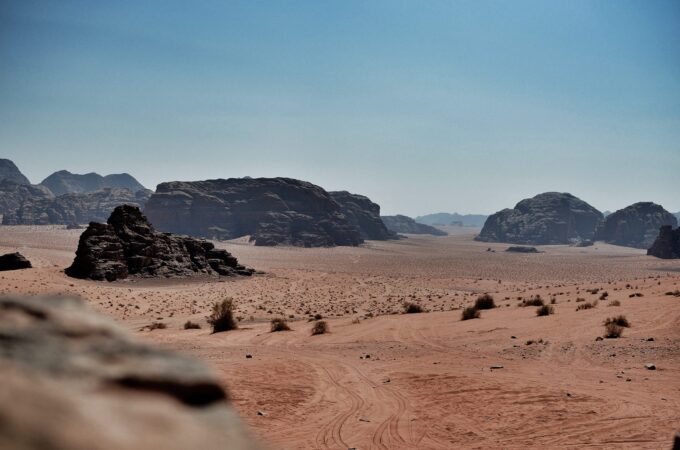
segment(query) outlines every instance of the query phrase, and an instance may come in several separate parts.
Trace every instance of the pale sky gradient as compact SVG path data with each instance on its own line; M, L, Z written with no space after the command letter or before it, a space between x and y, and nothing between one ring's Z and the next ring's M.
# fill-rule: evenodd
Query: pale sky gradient
M161 181L252 176L285 176L309 180L329 190L344 189L369 196L382 206L383 213L417 215L433 212L490 213L544 191L569 191L602 210L615 210L637 201L654 201L675 212L680 207L680 1L424 1L182 1L0 0L0 157L11 158L35 184L55 170L108 173L129 172L151 189Z

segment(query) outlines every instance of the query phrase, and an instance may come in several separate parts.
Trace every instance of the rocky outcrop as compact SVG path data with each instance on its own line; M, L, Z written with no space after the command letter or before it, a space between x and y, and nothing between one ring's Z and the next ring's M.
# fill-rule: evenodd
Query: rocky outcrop
M676 259L680 258L680 228L674 229L669 225L660 227L658 235L650 247L647 251L647 255L649 255L665 259Z
M539 252L535 247L523 246L511 246L506 249L506 252L523 253L539 253Z
M8 159L4 159L0 158L0 181L7 180L19 184L30 185L30 181L25 177L14 163L14 162Z
M414 218L416 222L428 225L447 225L471 227L477 227L481 228L488 217L487 215L471 214L445 213L434 213Z
M6 254L0 256L0 271L17 270L31 268L32 266L29 260L19 253L15 252Z
M112 281L130 276L143 277L187 277L199 275L251 275L253 270L240 265L235 257L225 250L216 249L212 243L202 240L158 232L153 228L138 208L130 205L117 206L106 223L92 222L81 235L75 259L72 265L66 269L66 274L73 277Z
M160 230L208 238L231 239L248 235L254 244L269 246L278 244L311 247L360 244L363 240L358 229L350 224L338 205L324 189L307 182L286 178L235 178L190 182L171 182L159 184L145 207L145 213L152 223Z
M252 450L260 448L251 438L229 404L228 395L218 376L199 360L136 342L128 332L108 318L89 311L80 299L57 296L49 298L0 298L0 377L2 381L0 392L0 448L30 450L88 450L93 449L128 450L155 449L176 450L193 448Z
M415 220L407 216L401 215L396 215L392 216L382 216L381 219L389 230L396 233L413 234L428 234L438 236L444 236L448 234L441 230L431 226L415 222Z
M52 174L42 181L41 184L49 188L56 196L74 193L80 194L96 192L108 188L116 188L127 189L134 192L146 189L136 179L127 173L102 176L94 172L86 174L74 174L66 170L62 170Z
M389 231L380 218L380 206L364 196L350 193L346 191L335 191L329 193L333 199L339 204L342 212L346 217L351 225L357 228L361 235L362 239L373 240L387 240L395 237L395 233Z
M23 196L21 202L3 216L2 223L6 225L37 225L54 224L71 225L92 222L105 222L116 206L126 204L142 208L151 195L151 191L145 190L134 192L127 189L113 188L108 188L96 192L84 194L67 194L56 197L34 196Z
M593 238L598 223L603 217L599 211L587 203L568 193L547 192L521 201L512 209L505 209L489 216L476 240L486 242L501 242L538 245L547 244L568 244Z
M639 202L617 211L606 217L599 225L594 240L600 240L612 244L637 248L646 249L650 247L659 233L659 228L666 225L677 226L677 219L661 206L651 202Z
M24 204L35 201L50 200L54 198L53 194L45 187L39 185L21 184L7 179L5 180L0 180L0 215L5 215L14 211Z

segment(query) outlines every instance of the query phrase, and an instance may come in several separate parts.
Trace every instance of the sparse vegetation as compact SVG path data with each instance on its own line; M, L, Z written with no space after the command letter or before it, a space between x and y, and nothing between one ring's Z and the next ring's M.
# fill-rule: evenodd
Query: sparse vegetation
M317 321L312 328L311 333L313 335L318 335L327 333L330 330L326 321Z
M670 291L665 293L665 295L670 296L680 297L680 290L675 289L677 290L673 291Z
M607 306L613 307L617 307L621 305L621 302L618 300L611 300Z
M484 294L476 299L474 306L477 310L483 310L492 309L496 307L494 300L492 296L488 294Z
M629 298L642 297L643 297L643 294L638 292L634 293L633 293L629 295Z
M612 324L612 323L618 326L627 328L631 326L629 322L625 316L623 315L618 315L620 316L611 317L606 319L604 323L605 325Z
M404 309L404 313L407 314L421 313L424 311L422 307L419 304L411 302L407 302L403 305Z
M468 320L473 319L480 318L480 313L478 309L473 306L469 307L467 307L462 311L462 315L461 320Z
M604 337L610 339L614 338L618 338L622 335L624 328L614 323L606 323L605 326L605 332Z
M164 323L160 322L154 322L144 328L146 328L150 331L151 331L158 329L166 329L167 327L168 326Z
M577 306L576 311L591 309L595 307L592 303L588 302L586 302Z
M544 302L540 295L537 295L533 297L528 299L524 299L522 302L521 306L525 307L530 306L544 306Z
M288 331L291 329L284 318L274 318L272 319L271 320L271 329L270 327L271 332Z
M548 305L544 305L537 308L536 313L537 316L547 316L553 314L554 314L554 309L552 306Z
M212 314L206 318L208 323L213 327L213 333L223 332L238 328L233 314L234 308L233 298L226 298L220 302L216 302L213 306Z
M184 324L183 328L186 330L191 329L199 329L201 328L200 324L192 322L193 321L189 320Z
M608 296L609 295L607 291L603 291L605 292L602 292L599 298L599 300L605 300Z

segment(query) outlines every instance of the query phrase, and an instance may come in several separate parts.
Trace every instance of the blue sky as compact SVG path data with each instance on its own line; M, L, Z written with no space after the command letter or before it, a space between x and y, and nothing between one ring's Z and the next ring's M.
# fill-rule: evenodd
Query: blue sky
M57 169L102 173L129 172L150 188L163 181L250 176L286 176L308 180L331 190L344 189L370 196L387 213L421 214L438 211L490 213L545 190L570 191L598 208L614 210L637 201L654 201L675 212L680 206L680 1L255 1L119 1L113 2L4 0L0 2L0 157L11 158L35 184Z

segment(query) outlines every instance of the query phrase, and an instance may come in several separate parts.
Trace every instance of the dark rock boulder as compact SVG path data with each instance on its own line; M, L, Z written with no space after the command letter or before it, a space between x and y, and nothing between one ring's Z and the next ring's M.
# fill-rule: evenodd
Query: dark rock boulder
M112 281L130 276L143 277L187 277L199 275L251 275L253 270L240 265L235 257L225 250L216 249L212 243L202 240L158 232L152 227L138 208L130 205L124 205L115 208L107 223L92 222L81 235L74 262L66 271L67 275L77 278Z
M676 259L680 258L680 228L674 229L669 225L660 227L658 235L650 247L647 251L647 255L649 255L665 259Z
M17 252L15 253L11 253L0 255L0 271L17 270L22 269L31 268L32 266L29 260L19 253Z
M119 188L128 189L133 192L146 189L136 179L127 173L102 176L94 172L86 174L74 174L66 170L62 170L52 174L42 181L41 184L49 188L56 196L74 193L79 194L95 192L107 188Z
M535 247L523 246L511 246L506 249L506 252L525 253L539 253L539 252Z
M6 225L35 225L58 224L64 225L94 222L105 222L115 207L125 204L142 207L151 195L151 190L141 190L134 192L128 189L114 188L106 188L96 192L81 194L66 194L56 197L32 196L24 197L21 203L11 211L4 215L2 223Z
M505 209L489 216L476 240L486 242L502 242L539 245L552 244L565 244L592 239L597 225L603 217L599 211L587 203L568 193L547 192L521 201L512 209Z
M0 180L0 215L4 216L15 211L27 202L52 200L54 196L49 189L39 185L22 184L8 179L4 180Z
M14 163L14 162L8 159L4 159L0 158L0 181L7 180L19 184L30 185L30 181L23 174Z
M382 216L381 219L389 230L396 233L413 234L428 234L438 236L446 236L447 233L441 230L431 226L415 222L415 220L407 216L401 215L396 215L392 216Z
M650 247L659 233L659 228L666 225L677 226L677 219L661 206L651 202L639 202L617 211L606 217L599 225L596 232L595 240L600 240L612 244L637 248L646 249Z
M357 228L360 232L362 238L369 240L387 240L395 237L395 233L389 231L383 222L380 217L380 206L364 196L350 193L346 191L335 191L329 193L333 199L339 204L342 212L347 218L350 224Z
M230 405L229 396L218 375L199 360L138 342L122 327L109 318L92 312L78 298L56 297L0 298L0 377L2 381L0 392L0 448L30 450L48 449L59 450L223 449L250 450L261 448L252 439Z
M307 247L346 245L357 245L363 242L359 230L350 224L336 201L322 188L307 182L286 178L233 178L191 182L171 182L159 184L145 207L145 213L158 229L171 232L218 239L231 239L247 235L255 244L268 246L280 244Z

